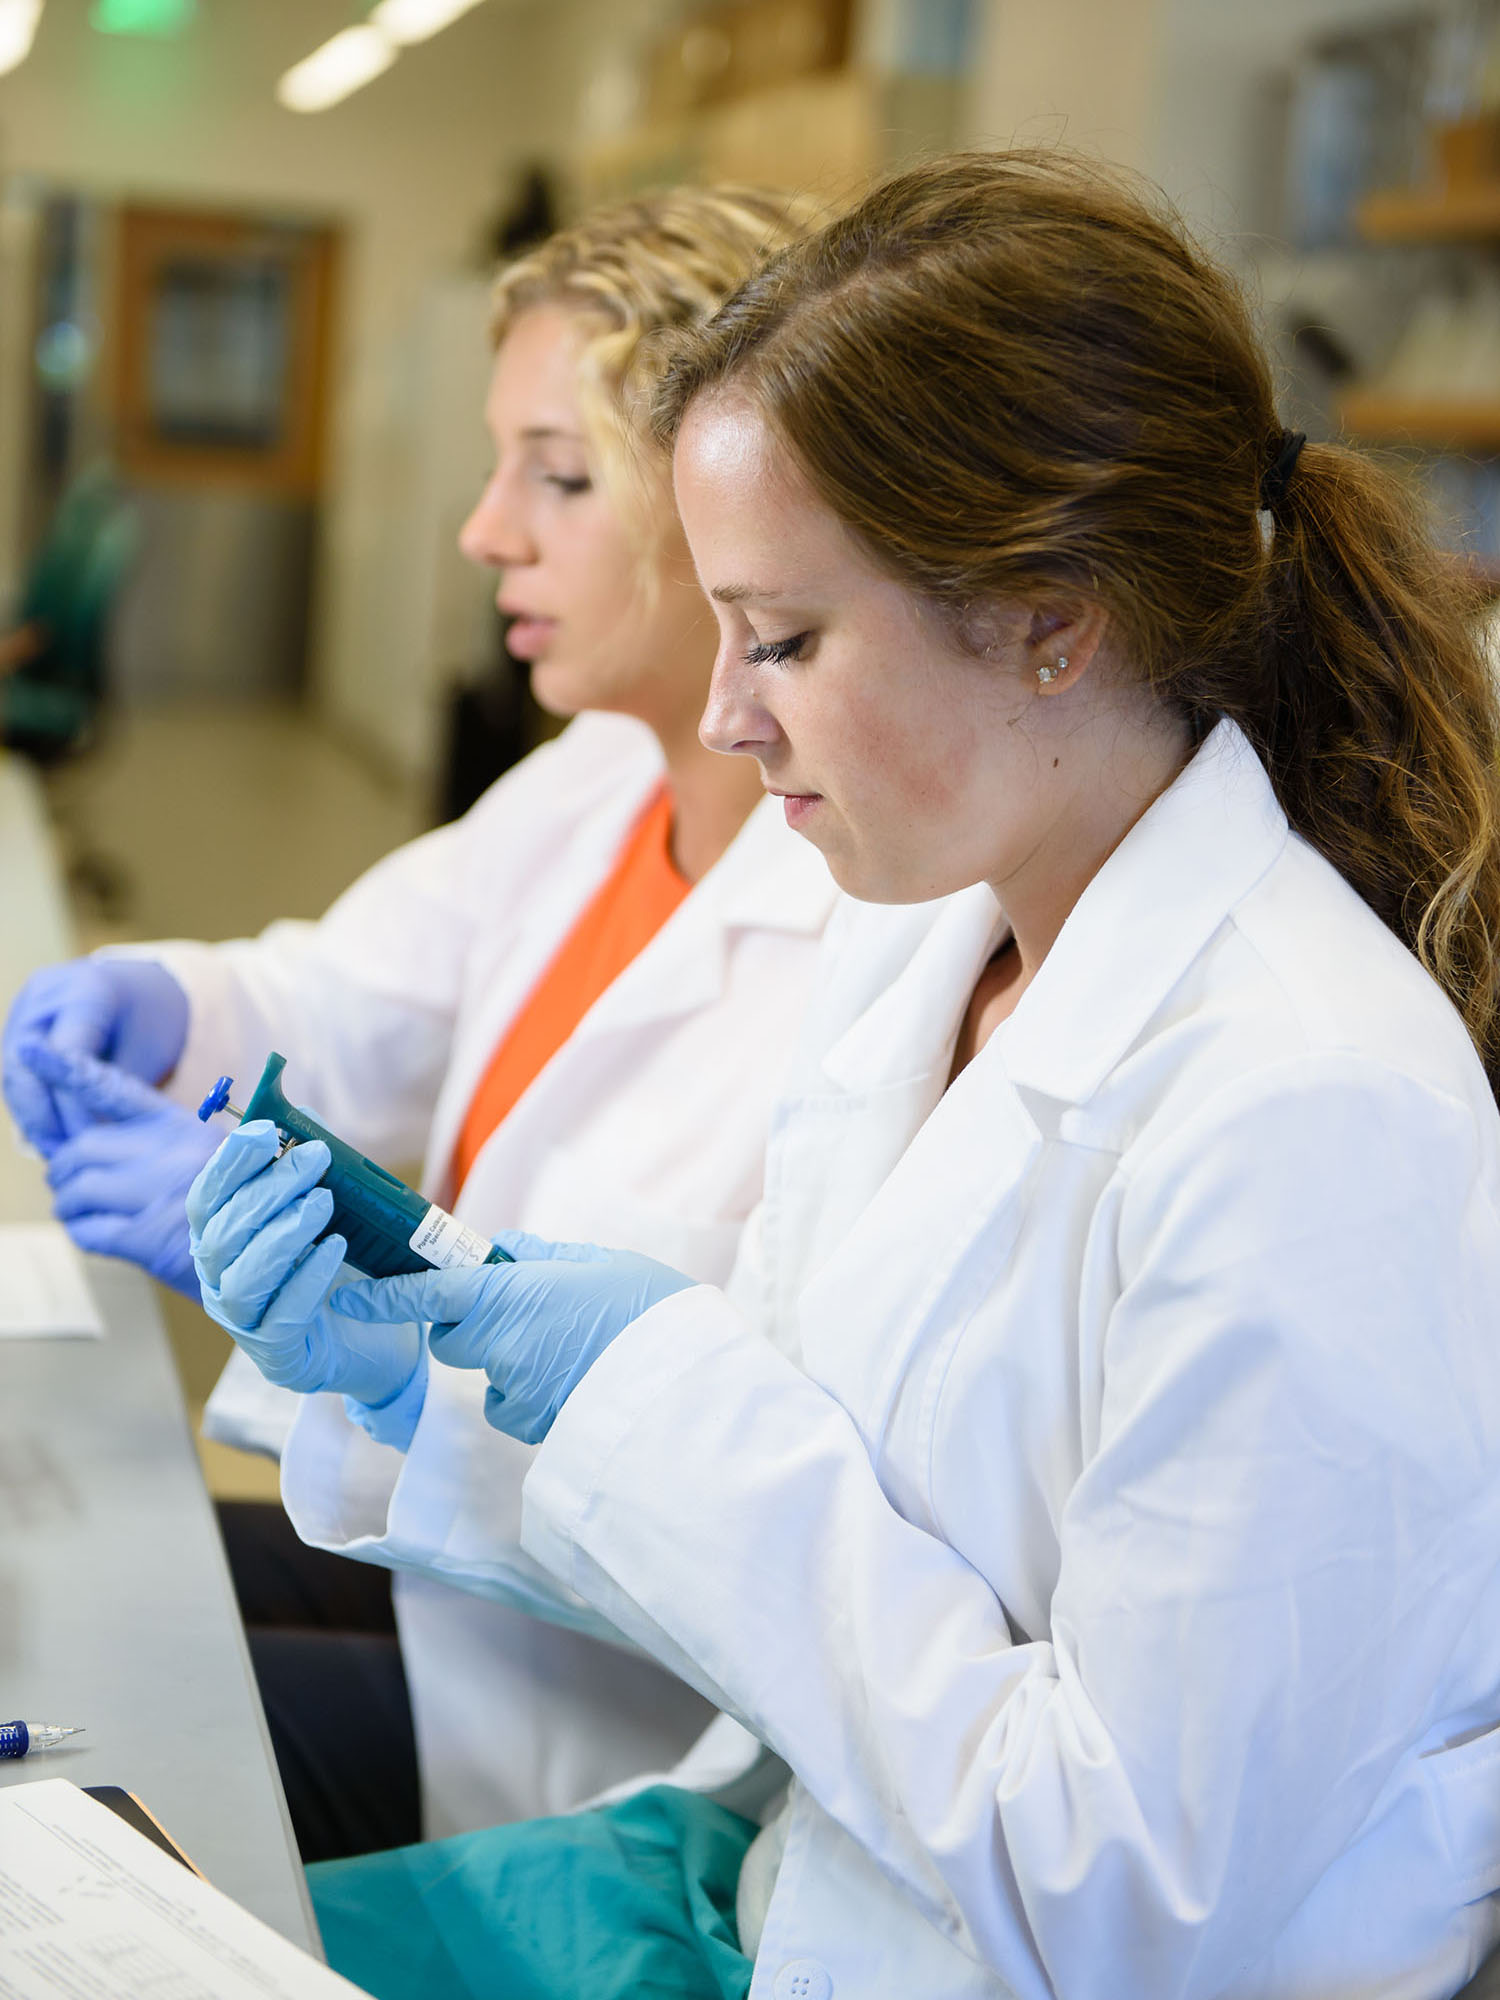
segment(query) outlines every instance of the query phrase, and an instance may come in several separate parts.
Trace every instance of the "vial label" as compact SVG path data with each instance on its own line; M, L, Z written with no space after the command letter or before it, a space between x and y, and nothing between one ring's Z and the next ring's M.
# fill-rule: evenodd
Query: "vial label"
M493 1247L491 1240L463 1224L436 1205L431 1205L409 1240L414 1252L437 1269L482 1265L489 1256Z

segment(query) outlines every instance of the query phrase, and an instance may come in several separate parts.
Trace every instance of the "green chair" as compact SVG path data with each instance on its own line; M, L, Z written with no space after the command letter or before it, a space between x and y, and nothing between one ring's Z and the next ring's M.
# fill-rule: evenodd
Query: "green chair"
M139 526L134 512L109 469L97 466L79 477L65 493L29 572L18 609L17 624L36 636L28 657L0 678L0 741L39 764L52 764L83 747L92 737L106 690L108 626L113 608L139 547Z

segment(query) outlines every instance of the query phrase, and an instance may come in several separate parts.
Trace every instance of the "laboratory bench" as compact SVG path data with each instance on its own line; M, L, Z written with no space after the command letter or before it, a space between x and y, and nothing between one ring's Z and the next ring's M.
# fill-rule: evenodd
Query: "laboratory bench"
M90 1258L87 1276L107 1329L105 1339L0 1339L0 1722L14 1718L82 1724L86 1734L57 1751L0 1764L0 1786L60 1776L82 1785L116 1784L136 1794L211 1882L291 1940L322 1955L211 1506L151 1285L139 1272L116 1261ZM28 766L0 753L0 1018L28 973L70 951L70 922L39 785ZM0 1222L44 1220L49 1210L40 1164L17 1147L7 1120L0 1120Z

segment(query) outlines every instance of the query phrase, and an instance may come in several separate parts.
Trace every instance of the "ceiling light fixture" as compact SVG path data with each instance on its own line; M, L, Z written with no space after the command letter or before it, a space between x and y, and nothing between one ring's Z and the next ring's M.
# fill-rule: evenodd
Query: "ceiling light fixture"
M17 68L30 51L44 0L0 0L0 75Z
M438 32L480 3L480 0L379 0L370 13L369 21L393 42L405 45L422 41Z
M300 112L312 112L331 107L388 69L395 60L396 48L380 28L367 24L342 30L286 72L276 84L276 97L285 108Z
M92 26L102 34L170 39L183 32L192 25L196 12L196 0L94 0L89 17Z

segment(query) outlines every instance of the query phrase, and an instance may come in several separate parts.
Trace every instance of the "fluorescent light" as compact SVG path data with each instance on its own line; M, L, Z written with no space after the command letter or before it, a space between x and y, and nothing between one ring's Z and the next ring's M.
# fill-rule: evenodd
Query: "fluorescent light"
M401 44L417 43L435 34L478 4L480 0L380 0L370 12L370 22L394 42Z
M353 26L334 36L283 75L276 86L276 97L287 109L311 113L332 106L382 73L394 62L396 52L390 41L376 26Z
M0 75L17 67L29 53L42 9L43 0L0 0Z

